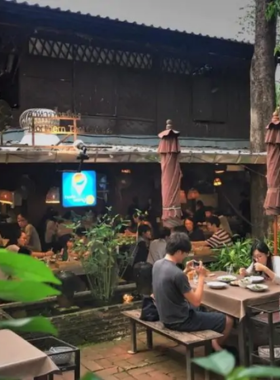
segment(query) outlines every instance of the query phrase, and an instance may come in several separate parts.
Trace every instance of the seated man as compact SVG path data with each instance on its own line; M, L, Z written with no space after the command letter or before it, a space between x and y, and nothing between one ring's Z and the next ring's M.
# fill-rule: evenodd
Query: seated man
M212 216L206 219L206 221L207 229L213 234L210 238L205 241L197 242L193 242L193 246L194 248L199 247L207 247L215 249L219 249L224 247L225 246L230 246L233 244L232 239L228 232L221 228L221 222L218 216Z
M222 344L228 336L233 326L233 319L221 313L215 312L207 312L197 311L196 308L200 306L202 300L206 270L201 264L197 269L199 277L197 287L194 291L190 285L186 274L187 270L192 270L193 261L188 262L186 269L183 273L175 264L181 264L186 256L191 250L191 244L188 237L185 233L176 232L171 235L167 243L166 251L167 253L165 257L154 264L153 269L153 291L160 319L167 328L177 331L187 332L211 330L224 334L224 336L212 342L213 349L217 351L222 350Z

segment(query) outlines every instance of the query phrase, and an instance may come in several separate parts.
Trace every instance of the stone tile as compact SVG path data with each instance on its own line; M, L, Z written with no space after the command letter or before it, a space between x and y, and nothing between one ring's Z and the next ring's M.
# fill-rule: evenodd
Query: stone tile
M128 354L127 351L130 347L130 341L128 337L117 341L89 346L82 348L81 360L83 371L91 370L102 380L133 380L137 379L142 380L186 380L185 369L185 349L162 337L155 334L154 339L154 348L151 352L146 349L146 338L145 334L138 334L138 348L140 352L134 355ZM73 380L72 373L70 378L67 373L62 377L58 377L54 380ZM203 380L203 371L197 371L196 380ZM197 350L196 356L200 356L204 354L202 350Z

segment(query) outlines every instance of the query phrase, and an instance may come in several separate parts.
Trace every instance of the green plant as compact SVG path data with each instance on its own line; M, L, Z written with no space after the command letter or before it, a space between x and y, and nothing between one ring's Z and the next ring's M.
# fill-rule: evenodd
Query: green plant
M11 301L32 302L41 300L48 296L60 295L60 292L50 285L60 285L60 280L56 278L50 269L42 262L28 256L12 253L4 249L0 249L0 268L2 272L12 278L8 280L0 280L0 300ZM40 332L56 334L56 330L49 320L41 316L29 318L0 320L0 329L9 329L17 331L32 332Z
M241 367L236 367L235 359L233 355L226 351L222 351L213 354L207 357L193 359L193 362L199 366L207 370L211 371L227 380L243 380L267 378L280 378L280 368L275 367L261 366L255 366L247 368Z
M74 250L80 254L81 260L83 266L89 282L91 292L94 298L101 300L108 301L113 295L119 278L125 270L129 262L128 248L133 240L135 243L135 238L127 237L120 237L120 231L126 223L117 215L113 216L109 207L108 213L96 224L91 227L87 232L86 237L87 242L77 242ZM127 249L123 249L126 245Z
M250 251L252 244L252 239L247 239L243 241L238 241L231 246L226 246L220 250L216 250L217 258L215 262L210 265L210 269L214 271L220 270L224 270L231 265L233 271L237 272L241 268L247 268L251 263L252 259L250 255Z

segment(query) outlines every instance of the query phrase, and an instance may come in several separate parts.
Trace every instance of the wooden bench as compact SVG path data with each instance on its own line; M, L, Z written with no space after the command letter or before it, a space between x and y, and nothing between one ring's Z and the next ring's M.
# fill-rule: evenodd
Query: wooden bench
M137 353L137 335L136 324L146 327L147 347L149 350L153 349L153 337L152 333L155 332L168 338L186 347L186 376L187 380L194 380L194 370L192 360L194 353L194 348L203 346L205 349L205 355L208 356L212 352L211 340L219 338L223 335L210 330L189 333L173 331L165 328L161 322L149 322L140 320L141 310L122 311L123 315L130 319L131 337L131 350L129 353L133 354ZM210 373L205 370L205 380L210 380Z

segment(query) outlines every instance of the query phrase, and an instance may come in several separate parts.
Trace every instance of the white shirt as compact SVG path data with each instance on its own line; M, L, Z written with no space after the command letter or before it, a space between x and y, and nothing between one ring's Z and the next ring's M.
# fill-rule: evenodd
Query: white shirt
M153 265L156 261L161 259L164 258L164 257L166 253L166 240L164 239L157 239L153 241L152 241L149 248L149 252L147 260L147 262Z
M278 284L280 284L280 256L272 256L272 269L275 274L274 282ZM254 263L252 263L246 270L246 271L248 274L252 274L254 271Z

